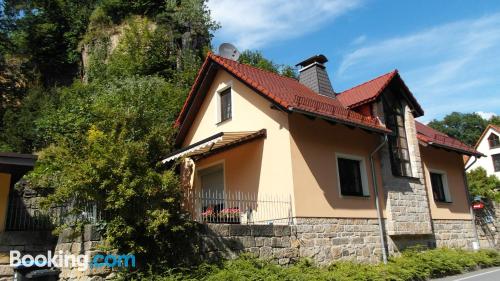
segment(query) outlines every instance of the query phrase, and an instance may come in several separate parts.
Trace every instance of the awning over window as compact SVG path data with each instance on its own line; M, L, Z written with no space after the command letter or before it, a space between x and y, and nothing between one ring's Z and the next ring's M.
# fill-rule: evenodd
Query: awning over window
M220 150L229 148L233 146L239 145L251 140L262 137L266 137L266 131L267 130L263 129L258 131L230 132L221 132L212 136L195 143L186 147L173 152L165 158L162 162L166 163L179 158L184 157L189 157L197 155L202 155L216 152Z

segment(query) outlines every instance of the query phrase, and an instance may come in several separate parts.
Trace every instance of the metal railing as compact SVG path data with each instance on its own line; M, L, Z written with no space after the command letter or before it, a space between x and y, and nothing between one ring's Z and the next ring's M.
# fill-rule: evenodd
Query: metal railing
M73 204L69 204L47 208L42 208L36 200L32 200L31 205L26 205L26 201L22 197L12 196L9 199L5 231L47 231L52 230L56 227L64 224L68 225L72 225L78 222L91 222L95 223L104 219L103 211L97 205L92 203L85 203L81 208L73 208Z
M189 191L185 192L185 198L184 207L190 212L192 219L201 223L216 223L239 224L292 224L292 207L290 195L267 194L233 191L212 191L208 190L203 192L199 191Z

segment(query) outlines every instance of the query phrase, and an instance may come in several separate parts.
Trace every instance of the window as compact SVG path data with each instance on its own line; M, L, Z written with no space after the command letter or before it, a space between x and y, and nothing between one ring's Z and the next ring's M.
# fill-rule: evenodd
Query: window
M492 132L488 138L490 148L493 148L500 147L500 140L499 136L493 133Z
M451 200L447 184L446 174L441 172L431 171L430 174L431 183L433 194L434 200L438 202L451 202Z
M220 113L218 122L222 122L226 120L231 119L232 115L232 109L231 92L231 88L228 88L219 93L220 106L219 111Z
M500 154L496 154L492 155L492 157L494 169L495 172L499 172L500 170Z
M409 151L404 121L404 111L401 102L389 91L384 97L384 113L387 127L393 132L388 138L392 171L394 176L401 176L412 177L410 155Z
M338 179L340 187L341 195L352 196L369 196L368 191L366 174L366 170L362 158L353 157L345 156L337 156L338 174Z

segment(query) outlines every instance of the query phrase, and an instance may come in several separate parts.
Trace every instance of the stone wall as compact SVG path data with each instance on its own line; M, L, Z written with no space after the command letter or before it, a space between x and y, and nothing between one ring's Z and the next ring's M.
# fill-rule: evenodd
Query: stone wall
M310 258L319 264L328 264L335 260L342 259L355 260L365 262L376 262L380 260L381 250L377 219L348 219L296 218L296 225L242 225L214 224L204 225L201 237L201 246L202 258L208 259L225 258L233 258L242 252L249 252L260 258L275 260L278 264L286 264L305 257Z
M248 225L226 224L207 224L201 226L200 238L200 247L202 259L209 260L215 260L221 258L234 258L243 252L248 252L260 258L274 260L280 264L286 264L298 260L300 246L297 239L296 227L285 225Z
M11 281L14 273L13 269L10 265L10 250L19 250L23 255L28 254L33 255L42 254L46 254L49 250L53 251L57 241L57 237L53 236L51 232L33 231L14 231L10 232L4 232L0 233L0 281Z
M96 254L103 253L100 248L105 245L102 241L101 236L94 225L86 225L81 233L76 233L69 229L64 230L60 235L55 250L75 255L87 255L91 260ZM79 271L77 267L70 268L62 267L60 277L59 275L59 280L64 281L84 281L88 280L97 281L112 279L115 275L110 268L105 267L90 269L90 268L86 271Z
M387 216L386 230L389 235L427 235L432 233L430 212L421 159L419 145L416 133L415 120L410 108L403 100L402 102L405 116L405 129L410 157L412 177L397 177L393 175L391 166L389 146L387 145L382 148L380 152L383 188L385 197ZM374 103L374 113L384 122L383 107L382 102Z
M296 228L297 237L300 247L300 257L308 257L313 259L320 264L328 264L335 260L342 259L356 260L363 262L376 262L380 260L381 254L381 247L378 223L377 219L339 218L298 218Z
M472 244L475 240L472 220L433 220L433 225L435 238L437 247L463 248L468 249L472 249Z

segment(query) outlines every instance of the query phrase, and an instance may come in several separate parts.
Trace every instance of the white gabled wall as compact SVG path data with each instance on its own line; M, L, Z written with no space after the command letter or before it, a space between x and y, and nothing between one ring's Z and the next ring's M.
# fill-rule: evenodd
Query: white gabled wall
M486 157L481 157L473 164L469 170L475 169L481 167L486 170L488 175L495 175L500 179L500 172L495 172L493 164L492 155L496 154L500 154L500 147L490 149L489 145L488 138L492 133L500 136L500 134L492 128L490 127L486 133L484 134L477 147L477 151L478 151L486 155ZM466 166L468 166L473 162L473 158L470 158Z

